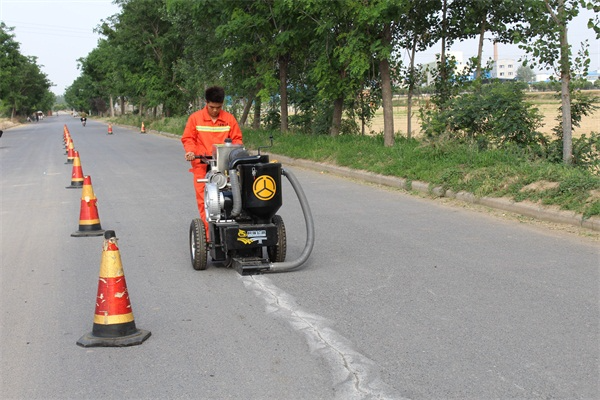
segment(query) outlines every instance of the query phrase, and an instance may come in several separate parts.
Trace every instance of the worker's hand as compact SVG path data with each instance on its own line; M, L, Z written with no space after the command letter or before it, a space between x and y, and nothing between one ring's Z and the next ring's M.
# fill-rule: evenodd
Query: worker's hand
M185 155L185 159L188 161L193 161L195 159L195 155L194 152L187 152Z

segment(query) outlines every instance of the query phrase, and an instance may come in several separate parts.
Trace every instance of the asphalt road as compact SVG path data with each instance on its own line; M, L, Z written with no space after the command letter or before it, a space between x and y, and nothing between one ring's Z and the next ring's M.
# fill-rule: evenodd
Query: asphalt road
M89 120L85 128L74 118L60 116L5 131L0 141L0 313L0 399L369 399L468 399L599 398L599 280L600 254L598 243L588 238L547 230L313 171L293 169L309 199L316 226L316 246L307 264L300 271L242 278L233 270L211 266L205 271L193 271L189 261L188 226L197 213L190 173L179 140L118 127L110 137L104 124ZM91 176L102 228L115 229L137 327L153 333L141 346L121 348L80 348L75 342L92 328L103 237L75 238L69 235L78 229L81 189L68 189L73 165L67 164L62 141L63 124L68 126L85 175ZM304 224L298 203L289 184L285 183L282 214L288 233L288 260L298 256L304 245Z

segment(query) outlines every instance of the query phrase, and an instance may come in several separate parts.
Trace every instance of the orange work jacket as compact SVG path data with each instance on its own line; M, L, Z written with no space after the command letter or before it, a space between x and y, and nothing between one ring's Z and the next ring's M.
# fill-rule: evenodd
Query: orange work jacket
M226 138L230 138L233 144L242 144L242 132L234 116L228 112L221 110L215 122L211 118L206 107L191 114L188 120L181 139L185 152L193 152L197 155L212 155L212 144L223 144ZM200 173L206 172L206 165L201 164L200 160L191 161L192 167L189 172Z

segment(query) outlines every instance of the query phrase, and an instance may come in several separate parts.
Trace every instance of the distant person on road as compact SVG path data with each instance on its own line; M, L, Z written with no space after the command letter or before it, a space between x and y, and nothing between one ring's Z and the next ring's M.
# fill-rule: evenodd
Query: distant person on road
M204 183L198 183L197 179L205 179L207 166L196 159L194 155L212 155L212 144L223 144L228 137L235 144L242 144L242 132L235 117L222 109L225 96L224 88L217 86L206 88L205 95L206 104L204 108L193 113L189 117L181 139L185 152L185 159L191 163L191 167L189 171L193 173L198 210L208 232L208 225L205 214L204 205Z

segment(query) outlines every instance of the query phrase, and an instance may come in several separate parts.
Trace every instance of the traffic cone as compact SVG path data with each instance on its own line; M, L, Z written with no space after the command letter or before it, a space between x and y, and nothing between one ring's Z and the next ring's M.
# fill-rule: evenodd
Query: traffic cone
M145 126L143 121L141 124L141 132L139 133L146 133L146 131Z
M116 236L114 231L108 230L104 235L103 251L101 261L94 317L92 332L82 336L76 343L81 347L118 347L138 345L142 343L152 334L148 331L137 329L135 323L126 283Z
M72 140L70 134L66 134L66 135L64 139L65 153L63 154L67 155L68 154L68 150L69 144Z
M69 140L67 154L67 162L64 164L72 164L74 160L74 145L72 140Z
M101 227L100 221L96 204L97 203L97 199L94 194L91 182L91 176L84 176L83 188L81 200L79 226L79 230L71 234L72 237L77 237L100 236L105 232Z
M112 124L109 123L108 126L108 130L107 134L110 135L114 134L113 133Z
M82 188L84 179L83 173L80 161L79 152L74 150L74 159L72 171L71 185L65 188Z

